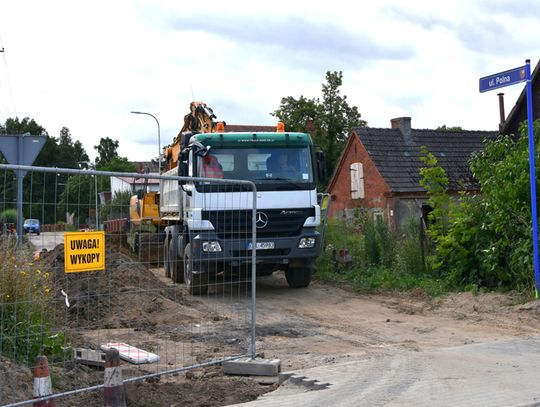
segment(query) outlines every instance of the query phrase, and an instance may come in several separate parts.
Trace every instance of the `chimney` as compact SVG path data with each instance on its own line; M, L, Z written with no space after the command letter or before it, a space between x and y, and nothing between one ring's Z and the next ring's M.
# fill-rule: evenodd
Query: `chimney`
M306 124L305 124L307 132L310 134L312 134L313 133L315 129L314 122L313 118L309 117L306 120Z
M504 100L504 93L498 93L497 95L499 99L499 108L500 118L499 129L501 132L505 123L505 119Z
M411 117L401 117L397 118L391 119L391 129L399 129L403 137L404 141L408 144L412 143L411 124Z

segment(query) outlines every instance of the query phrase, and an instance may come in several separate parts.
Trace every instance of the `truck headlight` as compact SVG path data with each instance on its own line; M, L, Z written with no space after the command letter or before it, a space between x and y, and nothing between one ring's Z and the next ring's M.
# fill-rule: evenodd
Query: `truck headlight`
M202 243L202 251L205 252L221 252L222 250L220 243L217 241L206 241Z
M316 238L312 237L305 237L300 239L298 246L299 249L303 249L312 248L314 247L316 242Z

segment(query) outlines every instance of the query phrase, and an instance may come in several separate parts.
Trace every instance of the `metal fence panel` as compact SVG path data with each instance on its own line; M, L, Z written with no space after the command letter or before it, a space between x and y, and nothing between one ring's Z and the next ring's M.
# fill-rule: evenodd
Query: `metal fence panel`
M255 356L255 285L253 281L256 251L251 249L257 240L254 225L256 192L252 183L241 181L199 179L193 189L205 192L197 195L199 209L191 214L190 222L196 231L188 233L178 223L162 221L149 213L158 209L159 195L149 193L137 196L132 187L151 192L164 178L176 184L185 178L150 175L0 165L0 399L3 405L21 405L32 400L32 371L36 355L46 355L55 381L55 397L101 389L103 381L103 350L111 346L125 353L121 371L126 382L184 371L242 356ZM23 185L24 232L16 230L16 187L14 169L28 169ZM229 242L216 253L213 240ZM105 264L103 270L92 270L102 259ZM66 264L80 269L66 273ZM194 194L184 193L184 199L192 199Z

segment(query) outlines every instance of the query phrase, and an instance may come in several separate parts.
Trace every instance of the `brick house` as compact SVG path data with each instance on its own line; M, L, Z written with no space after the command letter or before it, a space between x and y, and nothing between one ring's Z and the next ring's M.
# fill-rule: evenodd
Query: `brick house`
M420 161L422 145L435 155L439 163L447 172L450 183L449 187L451 194L461 190L474 191L479 188L472 178L468 168L468 160L472 153L483 149L483 140L497 136L498 132L490 131L443 131L411 128L411 117L402 117L391 120L391 128L357 128L351 134L330 180L327 190L332 195L331 217L349 219L354 216L355 207L367 209L370 217L382 219L390 225L401 228L410 216L419 217L427 213L427 193L421 185L419 171L425 165Z

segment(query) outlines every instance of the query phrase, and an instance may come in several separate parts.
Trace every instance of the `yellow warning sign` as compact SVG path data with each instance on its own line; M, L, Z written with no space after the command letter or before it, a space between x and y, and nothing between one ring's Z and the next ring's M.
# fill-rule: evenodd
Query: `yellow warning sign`
M98 232L66 232L64 235L64 256L65 272L82 272L89 271L104 270L105 266L105 234L102 230Z

